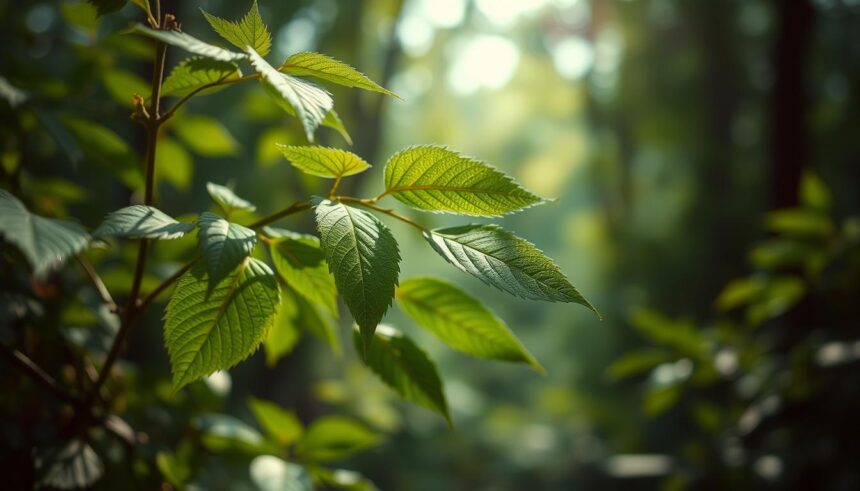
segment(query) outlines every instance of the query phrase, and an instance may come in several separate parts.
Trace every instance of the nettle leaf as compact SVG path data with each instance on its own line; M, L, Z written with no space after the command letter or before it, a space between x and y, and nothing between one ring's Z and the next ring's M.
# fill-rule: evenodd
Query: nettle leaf
M451 284L435 278L423 277L405 280L397 290L396 297L401 308L420 326L430 331L448 345L464 353L480 358L528 363L538 371L545 374L544 369L528 351L502 321L477 300Z
M371 167L365 160L351 152L338 149L315 146L293 146L278 144L277 146L294 167L308 174L326 178L340 178L360 173Z
M172 367L174 388L178 390L185 385L217 371L233 367L253 353L262 342L272 324L280 297L278 286L273 272L265 263L249 257L228 276L211 288L205 265L198 263L187 273L181 277L166 309L165 317L164 336Z
M92 235L97 238L108 237L162 239L176 239L183 236L194 228L194 223L182 223L167 215L154 207L141 205L134 205L114 211L108 214L103 222Z
M237 224L228 221L210 212L203 212L198 220L198 243L213 287L234 270L253 250L257 241L256 233L252 230Z
M223 38L235 46L243 50L250 45L254 50L264 56L269 53L271 46L271 35L261 17L256 0L247 14L238 22L229 21L210 14L200 9L204 16L214 30Z
M246 48L251 64L261 76L261 82L267 91L287 112L295 115L301 122L309 141L313 141L313 134L316 128L325 120L327 115L333 109L333 99L327 91L309 82L279 72L261 57L251 46Z
M389 229L370 213L317 197L313 201L315 208L317 225L321 236L321 244L331 271L334 275L338 291L343 295L346 304L360 329L365 349L370 344L375 330L391 303L398 280L400 258L397 244Z
M267 434L283 447L293 443L299 439L303 432L303 425L294 412L283 409L274 402L253 398L249 401L249 405L256 418Z
M365 364L380 377L380 379L400 394L404 399L439 413L451 424L451 420L442 386L442 382L435 366L424 351L419 348L412 340L397 330L387 325L380 325L376 330L373 342L367 350L363 357ZM357 333L354 338L357 350L362 342Z
M277 237L272 240L269 248L276 271L280 274L289 285L310 302L322 305L328 312L337 318L337 290L334 279L328 268L325 255L320 246L319 238L309 235L297 234L285 230L279 232Z
M182 141L196 153L203 156L214 157L232 156L237 153L239 145L225 126L219 121L208 116L199 115L183 116L176 119L171 127Z
M355 421L341 417L334 416L319 418L308 427L297 446L296 453L305 459L318 462L328 461L341 459L360 452L377 444L379 440L376 434L364 426Z
M250 464L249 471L252 480L260 491L310 491L314 489L313 481L309 473L302 467L270 455L261 455L253 459Z
M420 210L461 214L475 216L499 216L542 203L543 199L524 189L510 177L485 163L462 156L455 152L439 146L417 146L401 151L390 158L385 169L385 195L391 195L403 203Z
M185 50L191 53L216 60L228 62L246 59L247 55L230 51L207 43L200 40L183 32L174 30L158 30L152 29L141 24L135 24L130 31L161 41L165 43Z
M251 212L256 211L256 206L248 201L236 195L230 188L207 181L206 188L211 198L228 213L237 210L245 210Z
M399 98L395 93L382 87L351 66L328 56L322 54L310 52L300 52L292 55L279 67L280 71L293 75L304 76L311 76L348 87L352 87L377 92Z
M569 282L555 263L529 242L495 225L471 225L426 231L423 235L433 248L452 265L503 291L525 299L555 302L570 302L582 304L599 315L597 311Z
M48 218L33 214L12 194L0 188L0 234L5 240L19 248L33 268L35 274L39 276L68 259L86 248L90 241L90 237L80 225L73 222Z
M242 76L241 70L233 62L220 61L202 57L193 57L182 61L172 70L162 85L162 96L184 97L205 86L228 80L236 79ZM202 90L197 94L203 95L214 92L226 87L222 85Z

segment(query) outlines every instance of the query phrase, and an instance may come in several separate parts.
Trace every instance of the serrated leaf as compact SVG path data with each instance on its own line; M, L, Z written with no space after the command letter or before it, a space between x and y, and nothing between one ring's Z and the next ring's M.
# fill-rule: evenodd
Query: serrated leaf
M385 195L390 195L407 205L420 210L461 214L475 216L499 216L542 203L543 199L524 189L510 177L487 164L461 155L455 152L439 146L417 146L401 151L390 158L385 169Z
M521 298L554 302L574 302L587 307L599 315L597 311L570 283L555 263L532 244L495 225L471 225L426 231L423 235L433 248L452 265L492 286Z
M311 303L317 303L325 307L328 312L337 318L337 290L334 279L328 268L324 253L321 248L319 239L315 236L298 234L283 230L270 244L269 248L276 271L284 278L285 282Z
M236 53L204 42L183 32L174 30L158 30L152 29L141 24L135 24L131 29L131 31L163 42L200 56L226 62L242 60L248 57L243 53Z
M200 9L204 16L212 28L223 38L235 46L244 50L248 45L263 56L269 53L271 46L271 35L261 17L256 0L247 14L238 22L229 21L210 14Z
M248 201L236 195L230 188L207 181L206 187L210 197L228 213L234 210L245 210L251 212L256 211L256 206Z
M332 416L320 418L313 422L307 429L298 443L296 450L297 454L310 461L323 462L341 459L362 451L377 444L378 438L376 434L357 422L343 417Z
M338 149L315 146L293 146L278 144L277 146L294 167L308 174L326 178L339 178L360 173L371 167L365 160L351 152Z
M434 363L429 358L410 338L390 326L381 325L376 329L373 342L367 349L363 357L365 364L380 377L380 379L401 395L404 399L439 413L451 424L451 421L441 381ZM361 340L357 333L354 337L356 347L360 353Z
M290 353L295 347L301 337L301 311L294 292L288 290L282 292L280 303L278 307L275 319L263 343L264 347L267 366L273 367L280 358Z
M191 150L200 155L210 157L220 157L236 155L239 145L225 126L217 120L208 116L199 115L185 116L176 119L171 127L177 135Z
M309 141L313 141L313 134L315 130L324 120L333 107L333 101L330 94L323 89L309 82L279 72L267 62L251 47L247 47L246 50L250 59L250 63L261 76L261 82L269 94L288 112L295 115L301 122Z
M183 97L205 86L225 81L240 78L242 74L237 65L231 62L220 61L202 57L193 57L182 61L172 70L162 85L162 95ZM197 94L201 95L211 93L226 87L221 85L202 90Z
M270 455L263 455L252 459L249 469L252 480L260 491L312 491L314 487L311 477L303 467Z
M256 233L252 230L237 224L228 221L212 213L203 212L198 220L198 243L213 287L233 271L253 250L257 241Z
M391 303L398 280L400 258L397 243L388 228L370 213L317 197L313 199L317 225L321 238L321 242L330 270L334 276L337 287L360 329L365 348L371 342L376 325L380 322Z
M382 87L351 66L338 60L322 54L310 52L300 52L292 55L279 67L280 71L293 75L315 77L348 87L353 87L376 92L399 98L396 94Z
M261 344L273 322L280 295L274 274L266 264L250 257L242 265L212 288L204 265L198 262L191 270L181 277L166 309L164 330L165 342L170 358L173 375L173 385L176 390L187 384L217 371L231 368L252 354Z
M7 191L0 189L0 234L5 240L19 248L32 267L36 275L40 275L86 248L91 238L81 226L73 222L48 218L33 214L15 197Z
M103 222L92 235L97 238L110 237L133 238L166 239L176 239L183 236L194 228L194 223L182 223L167 215L154 207L141 205L134 205L114 211L108 214Z
M41 475L39 482L40 487L49 487L61 489L70 489L89 488L102 477L104 470L101 460L92 448L82 440L74 439L61 447L57 447L36 455L35 465Z
M286 410L272 402L253 398L249 401L249 405L256 418L267 434L282 446L286 446L295 442L303 434L303 425L296 415L291 411Z
M538 371L544 374L544 369L502 321L477 300L451 284L435 278L421 277L404 281L397 290L396 297L401 308L420 326L430 331L448 345L464 353L480 358L528 363Z

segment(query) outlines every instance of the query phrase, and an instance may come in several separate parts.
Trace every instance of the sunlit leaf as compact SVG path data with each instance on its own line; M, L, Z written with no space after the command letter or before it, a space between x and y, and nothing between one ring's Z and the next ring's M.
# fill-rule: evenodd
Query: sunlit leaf
M833 232L834 225L829 216L821 212L805 208L789 208L770 212L766 216L768 228L772 231L793 236L808 237L816 237L827 236Z
M400 257L397 243L389 230L373 215L365 211L349 207L341 203L315 198L314 202L317 226L321 237L321 245L337 286L360 330L366 348L373 338L374 331L390 305L398 279Z
M116 69L104 70L101 76L102 81L109 95L117 102L128 107L133 107L133 95L136 94L146 98L150 97L150 84L136 74L122 70Z
M830 191L826 185L816 173L808 171L802 177L800 183L800 201L806 207L824 211L829 210L832 205L832 197Z
M237 210L256 211L256 206L250 202L236 195L230 188L207 181L206 187L210 197L228 213Z
M396 297L401 308L420 326L430 331L448 345L464 353L481 358L528 363L541 373L545 371L539 363L527 350L503 322L478 301L453 285L435 278L419 277L404 281L397 290Z
M252 354L260 345L272 324L280 298L278 286L274 274L265 263L249 258L231 274L218 283L214 288L210 288L205 266L199 263L181 277L167 306L165 315L164 336L172 367L174 388L178 389L188 383L220 370L232 367Z
M235 46L243 50L250 46L263 57L271 50L271 36L260 15L256 0L247 14L238 22L229 21L201 11L212 28L223 38Z
M156 456L156 466L168 482L179 489L182 489L191 476L191 470L187 464L181 461L173 454L165 452L159 452Z
M377 444L378 438L376 434L357 422L341 417L332 416L320 418L313 422L307 429L297 445L297 453L307 460L321 462L341 459L362 451Z
M181 62L173 69L164 81L162 87L162 95L183 97L205 86L241 77L242 73L234 63L221 61L200 57L192 57ZM226 86L220 85L201 90L198 94L202 95L212 93Z
M360 173L368 169L370 165L360 157L350 152L338 149L315 146L291 146L278 144L278 148L293 166L308 174L328 178L339 178Z
M88 33L96 33L99 23L99 16L97 8L91 3L79 1L77 2L63 2L60 6L60 10L63 17L67 23L79 28Z
M348 87L352 87L381 93L399 98L396 94L382 87L354 68L347 64L325 55L311 52L302 52L294 54L287 58L279 68L279 70L292 75L305 76L311 76L325 80Z
M198 220L198 243L213 286L218 283L235 269L253 250L257 241L256 233L252 230L237 224L228 221L212 213L203 212Z
M185 191L189 189L192 182L194 169L193 164L193 159L189 152L180 144L174 140L164 136L160 136L158 142L158 147L156 155L156 178L163 179L171 184L176 188L180 190Z
M249 405L256 418L267 434L273 438L276 442L283 446L291 444L297 441L303 432L303 425L296 415L291 411L286 410L272 402L253 398L249 401Z
M445 148L431 145L411 147L392 156L385 167L385 193L414 208L421 210L453 213L476 216L499 216L544 202L541 198L524 189L510 177L484 163L461 155Z
M178 117L173 123L172 128L180 139L193 151L200 155L210 157L218 157L236 155L239 145L226 127L217 120L208 116L198 115Z
M141 205L134 205L114 211L108 214L103 222L92 235L97 238L108 237L137 238L164 239L178 239L195 228L193 223L183 223L176 220L153 207Z
M152 29L141 24L135 24L130 31L135 32L185 50L193 54L221 61L238 61L248 57L243 53L236 53L204 42L181 31L165 30L158 30Z

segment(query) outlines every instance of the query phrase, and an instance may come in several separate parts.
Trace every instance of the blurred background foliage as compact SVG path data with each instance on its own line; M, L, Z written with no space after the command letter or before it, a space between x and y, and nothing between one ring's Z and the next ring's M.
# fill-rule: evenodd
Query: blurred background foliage
M371 450L337 464L361 472L383 489L857 489L860 485L858 294L860 290L860 116L860 2L853 0L440 0L260 1L260 9L274 35L273 60L302 50L320 51L351 64L402 96L402 102L359 91L331 89L357 153L376 166L344 192L371 196L381 188L381 167L389 155L405 146L436 141L515 175L527 188L558 201L504 219L505 226L541 246L606 317L600 322L582 308L514 300L454 271L403 227L403 278L430 273L449 277L492 306L550 372L544 378L523 366L479 362L452 352L393 309L387 320L419 339L441 368L456 430L421 408L407 407L357 363L348 343L339 357L315 337L304 336L290 354L268 368L262 352L231 371L172 396L156 308L131 336L122 382L128 388L115 403L132 427L150 439L125 460L109 447L104 489L121 488L131 474L143 482L231 489L247 488L247 448L205 430L210 413L230 414L229 425L258 425L248 404L251 396L292 408L306 424L330 413L350 416L384 436ZM126 205L141 184L142 130L129 119L133 93L147 94L152 54L148 41L122 32L140 13L132 6L96 21L91 7L81 2L0 0L0 94L0 144L3 184L43 215L76 217L93 228L107 211ZM205 182L227 183L264 210L274 210L322 188L321 181L301 175L281 158L273 143L304 143L301 128L254 88L234 87L195 100L163 131L159 148L158 207L175 217L209 207ZM70 267L68 275L22 286L5 270L0 336L8 342L23 315L52 316L73 348L103 349L116 325L78 305L99 305L80 272ZM50 427L28 428L28 410L17 390L34 390L4 367L1 392L4 465L30 469L27 441L50 434ZM186 31L215 42L197 8L238 19L247 2L165 0ZM120 244L120 253L90 252L112 292L120 296L130 283L135 248ZM194 240L158 244L145 292L194 252ZM69 347L42 331L24 340L51 371L69 370ZM32 111L14 112L16 86L34 100ZM322 144L346 148L344 137L323 128ZM447 218L400 211L431 226L445 225ZM308 215L293 224L311 230ZM179 62L180 54L170 49L167 63Z

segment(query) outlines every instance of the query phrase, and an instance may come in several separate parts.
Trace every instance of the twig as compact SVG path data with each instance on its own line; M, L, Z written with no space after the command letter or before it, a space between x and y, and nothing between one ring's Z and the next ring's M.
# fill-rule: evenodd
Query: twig
M116 312L118 307L111 295L105 284L92 265L83 255L78 255L77 259L82 268L90 279L103 301L111 311Z
M423 232L427 231L427 229L421 225L408 218L393 211L393 210L381 208L374 205L377 199L363 199L340 196L333 198L339 201L344 202L354 203L359 205L389 216L408 224L413 227L414 227Z
M56 380L48 374L40 367L28 357L19 351L8 347L4 345L0 345L0 352L11 362L38 383L50 391L55 396L64 402L74 405L78 405L78 400L70 393L56 382Z

